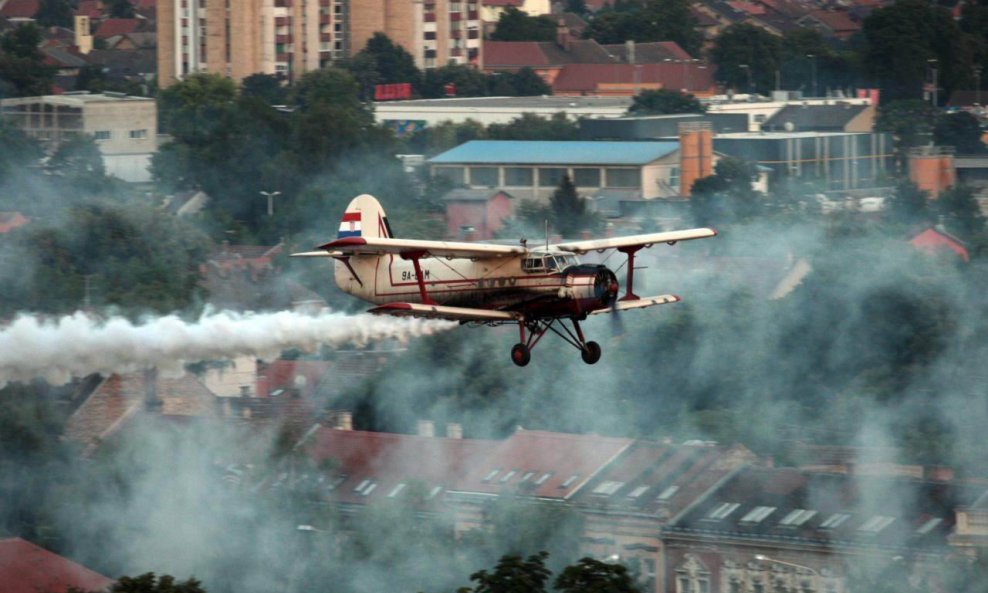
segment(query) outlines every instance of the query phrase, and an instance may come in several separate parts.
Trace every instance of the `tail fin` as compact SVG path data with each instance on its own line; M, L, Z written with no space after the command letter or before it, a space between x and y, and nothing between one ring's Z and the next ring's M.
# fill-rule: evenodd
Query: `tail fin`
M337 238L357 237L372 238L388 238L393 237L385 212L378 200L369 194L363 194L354 198L347 207L340 224L339 231Z

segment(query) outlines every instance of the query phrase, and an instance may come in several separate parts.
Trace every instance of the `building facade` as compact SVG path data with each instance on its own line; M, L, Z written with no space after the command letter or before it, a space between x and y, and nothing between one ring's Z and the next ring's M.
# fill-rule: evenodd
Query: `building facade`
M149 168L151 158L157 149L157 107L154 99L114 93L90 94L87 90L59 95L3 99L0 103L0 117L29 135L42 141L50 148L79 135L89 135L94 138L101 153L107 173L128 182L146 182L151 180Z

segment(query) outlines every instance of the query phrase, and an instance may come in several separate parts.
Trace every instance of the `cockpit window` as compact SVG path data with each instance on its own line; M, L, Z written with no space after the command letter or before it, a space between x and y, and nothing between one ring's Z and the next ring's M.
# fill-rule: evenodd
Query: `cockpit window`
M569 254L531 254L526 258L522 260L522 270L527 273L534 273L553 272L564 269L577 263L576 256Z

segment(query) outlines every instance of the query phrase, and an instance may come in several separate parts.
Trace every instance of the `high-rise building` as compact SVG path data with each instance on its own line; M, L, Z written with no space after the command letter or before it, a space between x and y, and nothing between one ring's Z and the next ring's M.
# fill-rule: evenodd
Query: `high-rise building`
M158 60L159 85L164 87L190 73L210 71L239 80L256 73L275 74L291 79L345 56L346 10L350 0L160 0L157 4Z
M482 45L479 0L158 0L157 7L159 85L163 87L193 72L215 72L239 81L255 73L276 74L292 79L360 51L375 33L381 32L410 53L419 68L441 67L449 63L479 64Z

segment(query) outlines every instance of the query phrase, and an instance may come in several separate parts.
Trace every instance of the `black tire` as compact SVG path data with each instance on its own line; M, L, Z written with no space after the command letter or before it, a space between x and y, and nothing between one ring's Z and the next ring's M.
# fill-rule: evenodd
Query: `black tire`
M530 362L531 358L530 349L525 344L519 343L512 347L511 352L511 358L515 365L522 367L526 366Z
M598 343L592 341L586 342L586 343L581 351L581 356L584 362L588 364L594 364L599 361L602 351Z

